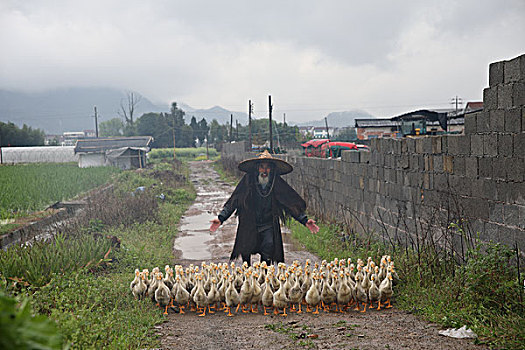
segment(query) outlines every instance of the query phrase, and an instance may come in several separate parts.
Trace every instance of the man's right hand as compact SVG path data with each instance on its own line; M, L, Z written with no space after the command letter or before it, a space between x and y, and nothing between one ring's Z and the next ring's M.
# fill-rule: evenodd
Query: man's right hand
M218 229L221 224L220 220L218 218L214 218L211 222L211 225L209 230L212 232L214 232Z

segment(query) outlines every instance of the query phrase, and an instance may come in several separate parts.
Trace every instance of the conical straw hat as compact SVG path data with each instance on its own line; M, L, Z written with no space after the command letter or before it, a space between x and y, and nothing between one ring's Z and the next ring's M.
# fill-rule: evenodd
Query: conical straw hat
M266 149L265 151L259 154L258 157L245 160L239 163L238 169L244 172L250 172L257 171L258 164L261 162L265 162L272 163L275 167L277 169L278 173L282 175L290 173L293 169L292 165L285 161L281 159L273 157Z

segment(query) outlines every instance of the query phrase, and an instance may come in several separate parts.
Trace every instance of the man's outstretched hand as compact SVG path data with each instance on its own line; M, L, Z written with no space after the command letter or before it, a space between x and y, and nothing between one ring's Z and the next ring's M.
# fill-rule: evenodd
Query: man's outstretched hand
M214 218L211 222L211 225L209 230L212 232L214 232L218 229L221 224L220 220L218 218Z
M308 220L305 225L312 233L316 233L319 232L319 227L318 227L313 219L308 219Z

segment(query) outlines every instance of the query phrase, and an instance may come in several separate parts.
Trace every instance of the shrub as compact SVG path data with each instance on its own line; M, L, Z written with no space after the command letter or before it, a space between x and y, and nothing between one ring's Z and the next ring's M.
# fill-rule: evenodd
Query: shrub
M20 306L18 308L16 299L6 296L0 289L0 349L62 349L62 337L58 331L56 324L44 315L39 315L33 316L28 298L24 298Z

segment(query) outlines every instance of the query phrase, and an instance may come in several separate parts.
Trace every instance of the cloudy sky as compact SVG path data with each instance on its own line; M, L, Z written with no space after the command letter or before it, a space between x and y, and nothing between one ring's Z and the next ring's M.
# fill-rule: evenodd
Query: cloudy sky
M218 105L231 110L246 111L248 99L254 100L255 116L266 116L268 107L268 95L272 95L276 117L286 113L287 120L302 121L323 118L328 112L362 109L378 117L388 117L419 108L448 108L452 98L458 94L464 101L481 100L483 88L488 85L488 64L525 53L525 0L496 1L462 0L419 1L281 0L254 1L202 0L181 1L171 0L103 0L79 1L57 0L0 0L0 89L34 91L73 86L106 86L136 91L156 103L184 102L195 108L207 108Z

